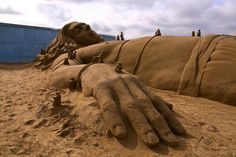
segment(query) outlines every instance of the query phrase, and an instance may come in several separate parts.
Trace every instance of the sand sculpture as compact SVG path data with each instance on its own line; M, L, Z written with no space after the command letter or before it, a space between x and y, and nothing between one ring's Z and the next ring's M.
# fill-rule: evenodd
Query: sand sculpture
M78 27L82 23L73 22L64 26L62 30L49 46L44 54L41 54L36 60L37 66L49 68L50 76L47 83L51 86L55 86L59 88L69 88L72 90L81 86L84 95L94 97L100 105L106 125L114 135L119 138L123 138L127 133L126 127L122 119L123 114L127 116L134 129L143 142L150 146L156 145L160 139L171 145L178 145L178 140L173 133L185 135L186 131L171 111L172 105L166 102L152 92L146 85L160 89L175 91L184 94L194 96L201 96L234 105L236 101L235 68L224 70L229 66L235 66L235 59L231 56L235 55L236 48L235 37L223 35L211 35L204 37L193 37L161 36L144 37L132 40L101 42L101 37L92 31L88 25L83 24L83 27ZM72 44L65 44L61 47L61 38L64 43L74 43ZM65 50L57 52L60 47ZM64 30L68 31L64 33L60 33ZM69 45L72 45L67 48L63 48ZM223 61L219 62L220 58Z
M103 51L103 62L111 64L114 64L118 62L122 63L124 70L135 75L148 86L159 89L174 91L184 95L197 96L208 98L228 104L235 105L236 99L236 90L235 79L236 69L230 67L235 67L235 61L236 43L235 36L221 35L210 35L202 37L166 36L144 37L132 40L104 42L99 44L89 46L85 48L76 49L76 59L74 62L86 64L91 62L92 58ZM51 68L54 69L60 60L67 58L67 54L64 54L56 59Z
M57 46L53 45L56 41L54 40L50 45L44 56L49 54L58 58L51 57L55 60L47 66L51 72L48 82L49 86L55 86L61 88L68 87L72 90L81 86L85 96L93 96L98 102L102 110L104 121L114 136L121 138L125 137L127 133L126 127L122 117L123 113L129 120L137 134L143 142L149 146L154 146L161 140L170 145L177 145L179 141L173 133L181 134L185 134L186 131L171 111L172 105L166 102L156 95L140 81L134 75L130 74L123 70L122 63L112 64L106 64L105 58L106 52L100 51L92 56L87 63L83 63L84 61L77 57L77 52L73 49L66 49L70 51L65 53L58 56L57 54L57 47L61 45L61 42L57 42ZM81 28L76 28L80 23L73 22L66 25L68 30L72 30L74 37L74 41L69 40L71 42L82 41L80 33L85 34L93 40L93 38L101 39L98 35L95 37L89 33L94 31L90 29L84 29L88 27ZM37 61L37 66L41 65L45 68L45 64L41 64L42 60L38 59ZM55 46L53 54L52 46ZM77 81L77 85L75 85L75 80ZM109 44L109 42L105 42L105 44ZM62 30L65 30L64 26ZM76 34L73 32L79 32ZM58 39L58 35L55 39Z

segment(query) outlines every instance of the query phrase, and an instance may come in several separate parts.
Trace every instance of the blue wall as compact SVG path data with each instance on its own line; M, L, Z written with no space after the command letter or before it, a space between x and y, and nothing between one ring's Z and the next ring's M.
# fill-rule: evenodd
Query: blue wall
M17 25L12 24L0 23L0 62L15 63L19 63L32 62L38 52L42 49L47 47L47 46L50 42L56 35L58 30L49 28L35 27L31 26Z
M0 23L0 62L3 63L23 63L32 62L37 54L39 53L41 49L45 49L52 40L56 35L58 31L57 29L48 28L31 26L19 25L3 23ZM106 35L102 35L106 41L108 40L112 40L115 38L112 36Z

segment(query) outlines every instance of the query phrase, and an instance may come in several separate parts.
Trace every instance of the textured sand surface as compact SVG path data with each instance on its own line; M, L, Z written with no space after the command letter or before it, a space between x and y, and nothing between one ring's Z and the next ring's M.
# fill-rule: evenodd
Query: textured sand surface
M180 145L175 148L169 147L164 144L160 144L154 148L149 148L140 142L130 127L127 139L119 140L114 138L106 128L102 121L98 104L91 98L85 97L79 92L72 93L67 90L53 89L49 89L43 86L43 82L47 77L47 73L33 68L28 65L20 65L0 64L0 157L17 156L32 156L41 157L45 156L60 157L71 157L75 156L80 157L138 157L136 156L151 157L167 156L178 157L236 157L236 107L231 106L201 98L196 98L177 95L172 92L162 91L156 90L157 94L174 105L174 110L177 117L188 131L188 135L184 137L179 137L181 141ZM62 107L53 107L53 98L58 91L62 96Z

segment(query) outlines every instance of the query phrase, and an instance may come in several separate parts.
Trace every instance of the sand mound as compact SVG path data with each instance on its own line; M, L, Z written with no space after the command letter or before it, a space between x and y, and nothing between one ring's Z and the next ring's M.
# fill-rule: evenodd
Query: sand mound
M159 91L155 91L164 99L174 104L174 110L178 119L182 122L189 134L185 137L179 137L182 143L175 149L160 143L157 147L150 149L139 141L131 127L127 138L122 140L114 138L104 125L100 112L99 105L90 97L85 97L79 92L69 92L68 90L50 89L42 86L42 82L47 78L47 72L38 70L33 68L29 65L16 65L2 64L0 67L0 126L0 156L36 156L40 157L45 156L70 156L89 157L94 156L111 157L109 156L120 157L145 156L149 157L166 156L194 157L209 156L236 157L236 108L234 107L205 99L177 95L173 92ZM58 91L62 97L62 102L61 106L53 106L53 99Z

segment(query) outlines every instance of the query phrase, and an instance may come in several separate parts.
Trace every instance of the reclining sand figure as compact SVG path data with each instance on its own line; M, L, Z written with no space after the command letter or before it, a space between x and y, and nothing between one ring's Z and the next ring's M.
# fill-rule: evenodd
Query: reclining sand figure
M173 91L186 95L203 97L222 102L231 105L235 105L236 99L236 68L231 68L236 66L236 43L235 36L221 35L209 35L204 37L170 36L150 36L124 41L114 41L104 42L86 47L77 49L74 54L76 54L76 62L85 64L90 63L93 57L103 52L103 62L105 63L114 64L118 62L122 63L124 70L139 77L139 79L147 85L154 88ZM57 58L54 62L53 67L64 58L68 58L67 53ZM70 35L73 36L74 32ZM51 53L56 53L52 51Z
M216 50L216 46L222 41L229 43L228 47L231 51L225 51L230 53L235 52L234 41L234 37L226 36L209 36L204 38L194 37L152 36L154 37L145 37L128 41L112 41L100 43L75 50L71 50L52 59L54 60L50 67L51 72L49 83L57 87L63 88L67 87L72 77L77 80L79 72L83 71L79 77L83 93L87 96L93 96L98 102L102 110L104 119L107 126L116 137L125 137L127 131L121 117L123 112L127 116L138 135L147 145L152 146L156 145L159 141L158 137L171 145L176 145L178 140L172 132L179 134L184 134L187 132L175 117L173 112L170 109L172 106L157 96L140 81L142 81L147 85L156 88L177 91L190 95L207 97L232 104L235 102L235 76L232 77L227 73L225 75L228 79L221 79L221 76L216 76L213 81L200 82L201 86L199 92L199 77L203 80L207 76L197 75L201 74L209 60L209 56L214 59L211 54ZM77 29L76 27L79 23L73 22L66 25L66 33L63 35L74 38L75 44L78 38L82 40L79 35L75 33ZM219 87L220 91L215 91L211 85L215 81L219 81L216 83L229 82L232 86L227 86L228 84ZM124 70L120 73L115 71L114 63L121 62ZM102 63L90 64L96 55ZM194 77L193 81L184 77L185 75ZM50 51L50 45L47 54L54 54L56 51ZM82 69L85 65L83 64L89 64L86 69ZM228 63L235 64L234 60ZM231 97L225 97L228 93ZM81 28L77 31L81 33ZM82 31L92 31L82 29ZM203 67L199 62L203 62ZM216 93L218 97L213 97ZM230 74L235 75L235 73Z

